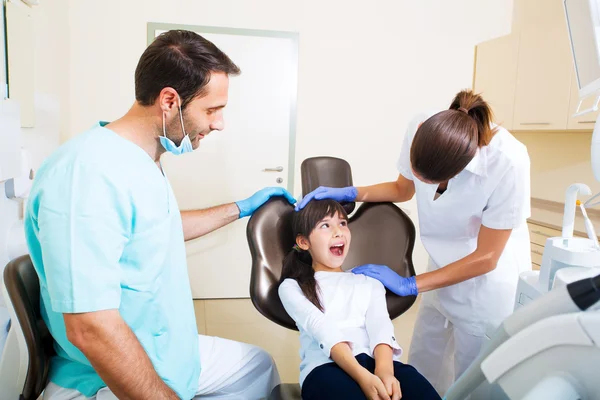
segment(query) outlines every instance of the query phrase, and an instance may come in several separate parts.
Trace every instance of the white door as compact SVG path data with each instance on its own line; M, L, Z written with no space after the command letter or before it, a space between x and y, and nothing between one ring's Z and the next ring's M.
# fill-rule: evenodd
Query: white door
M241 70L241 75L230 78L229 102L224 111L225 129L220 132L214 132L202 141L199 148L191 154L164 157L163 163L181 209L202 209L247 198L259 189L270 186L293 188L293 153L295 136L297 73L297 34L293 33L149 24L153 37L169 29L183 29L194 30L223 50ZM249 297L251 258L246 236L247 217L201 238L187 243L188 268L194 298L230 298Z

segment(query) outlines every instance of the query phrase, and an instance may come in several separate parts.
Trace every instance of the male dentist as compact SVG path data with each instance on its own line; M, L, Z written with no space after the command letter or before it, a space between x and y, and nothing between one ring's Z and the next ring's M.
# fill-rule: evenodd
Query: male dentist
M142 54L135 72L135 103L123 117L111 123L101 122L66 143L47 159L36 176L25 215L25 227L29 251L41 283L41 313L55 341L56 357L51 361L50 380L44 394L44 399L190 399L199 396L209 399L256 399L266 397L280 380L271 356L257 347L220 338L198 335L187 269L184 241L195 239L252 213L272 196L283 196L294 204L294 198L282 188L266 188L244 200L203 210L180 211L172 190L160 164L160 157L166 151L176 154L191 152L210 131L223 129L223 108L227 105L229 76L239 74L239 69L221 50L198 34L187 31L168 31L159 36Z

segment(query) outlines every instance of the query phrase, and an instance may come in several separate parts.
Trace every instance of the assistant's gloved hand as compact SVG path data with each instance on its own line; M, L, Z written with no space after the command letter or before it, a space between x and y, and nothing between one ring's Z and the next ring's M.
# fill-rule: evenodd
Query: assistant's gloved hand
M412 276L407 278L401 276L387 266L371 264L366 264L353 269L352 272L356 274L363 274L378 280L387 288L391 291L400 296L418 295L418 289L416 283L416 277Z
M352 186L341 188L334 188L321 186L316 189L305 196L302 200L296 207L296 211L300 211L302 209L312 200L316 200L331 199L340 202L351 202L356 200L357 195L357 191L356 187Z
M292 204L296 203L296 200L288 191L281 187L268 187L257 192L249 198L247 199L236 202L236 204L240 211L239 218L242 218L251 215L272 197L279 196L283 196Z

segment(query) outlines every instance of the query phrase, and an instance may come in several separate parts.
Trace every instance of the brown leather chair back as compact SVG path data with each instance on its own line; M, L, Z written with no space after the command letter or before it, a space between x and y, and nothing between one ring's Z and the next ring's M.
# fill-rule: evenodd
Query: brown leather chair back
M291 218L295 208L282 199L276 198L271 200L254 213L248 224L247 235L253 261L251 274L250 295L253 303L259 312L272 321L287 328L297 330L295 323L285 311L277 293L282 267L282 260L295 243L291 230ZM349 226L352 233L352 241L349 253L343 266L346 269L367 263L387 265L402 276L411 276L415 274L411 258L415 240L415 226L405 213L392 203L364 203L350 219ZM303 173L311 174L310 178L302 177L304 192L323 186L343 187L347 185L348 177L347 170L339 175L341 183L334 181L335 176L330 176L331 180L325 184L313 176L311 171L329 170L329 164L322 156L317 159L319 167L312 166L302 169ZM394 319L411 307L415 300L414 296L400 297L388 291L386 295L390 318ZM328 158L336 165L341 165L338 159ZM310 164L312 159L304 162ZM304 182L309 182L305 187Z
M44 389L48 380L48 373L51 359L54 354L53 345L53 340L41 316L40 309L40 287L38 277L29 256L25 255L15 259L8 263L4 271L4 282L12 305L17 316L18 322L24 335L27 347L29 362L25 383L20 400L36 400ZM11 329L19 329L14 322Z

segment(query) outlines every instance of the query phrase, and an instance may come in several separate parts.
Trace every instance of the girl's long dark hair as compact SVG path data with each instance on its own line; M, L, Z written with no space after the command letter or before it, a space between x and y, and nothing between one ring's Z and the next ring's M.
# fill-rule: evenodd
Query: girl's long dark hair
M319 296L319 288L314 276L314 271L312 267L313 260L309 252L299 249L291 249L283 261L283 265L281 281L288 278L296 280L306 298L314 304L319 310L324 311ZM341 218L348 219L347 213L339 203L333 200L313 200L306 205L301 211L294 213L292 221L292 228L294 239L300 235L308 238L310 234L315 228L320 221L327 217L333 217L337 213Z

